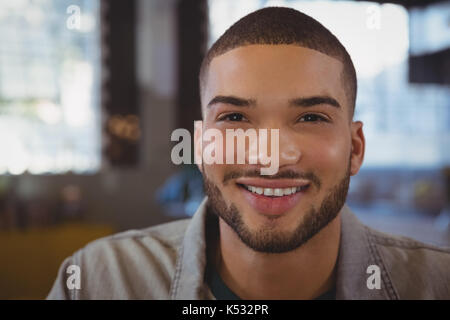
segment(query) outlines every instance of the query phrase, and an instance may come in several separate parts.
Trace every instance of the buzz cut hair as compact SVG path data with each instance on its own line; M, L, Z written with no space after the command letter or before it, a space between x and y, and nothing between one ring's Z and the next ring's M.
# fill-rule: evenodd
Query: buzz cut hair
M351 118L353 117L355 106L357 90L357 85L356 72L350 56L345 48L337 38L326 28L319 22L313 18L303 13L291 8L279 7L267 7L251 13L243 17L226 30L224 34L215 42L207 52L202 62L199 75L200 93L202 95L206 86L208 68L213 59L233 49L249 45L295 45L315 50L338 60L343 64L343 69L341 74L341 78L349 105Z

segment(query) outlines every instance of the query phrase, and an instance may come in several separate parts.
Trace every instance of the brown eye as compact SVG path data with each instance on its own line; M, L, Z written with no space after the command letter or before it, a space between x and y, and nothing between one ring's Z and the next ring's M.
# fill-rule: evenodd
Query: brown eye
M303 116L297 121L302 122L320 122L325 121L323 122L328 122L328 120L324 117L317 114L307 114Z
M246 121L246 119L242 114L238 113L230 113L220 118L219 120L224 121L237 122Z

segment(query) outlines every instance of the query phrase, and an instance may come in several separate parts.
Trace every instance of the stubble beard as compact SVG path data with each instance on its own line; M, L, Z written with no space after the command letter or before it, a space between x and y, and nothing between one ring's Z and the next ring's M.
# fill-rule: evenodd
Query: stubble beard
M225 221L238 236L244 244L255 251L263 253L285 253L297 249L307 242L337 217L345 203L348 191L350 180L350 164L349 162L345 175L328 193L320 205L318 209L311 207L300 221L294 230L290 232L282 231L273 228L273 224L266 225L256 230L252 230L244 221L241 213L233 203L228 207L219 188L203 173L205 192L208 197L207 206L207 210L221 218Z

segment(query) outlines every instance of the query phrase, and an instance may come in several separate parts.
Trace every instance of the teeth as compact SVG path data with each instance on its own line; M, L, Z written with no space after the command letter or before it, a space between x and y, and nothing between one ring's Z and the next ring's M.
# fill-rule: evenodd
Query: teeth
M274 188L274 196L283 196L284 194L284 193L283 189L276 188L275 190Z
M256 193L260 195L264 194L266 196L270 196L279 197L283 196L290 195L303 190L305 188L301 187L297 187L279 188L266 188L251 186L244 186L251 192Z

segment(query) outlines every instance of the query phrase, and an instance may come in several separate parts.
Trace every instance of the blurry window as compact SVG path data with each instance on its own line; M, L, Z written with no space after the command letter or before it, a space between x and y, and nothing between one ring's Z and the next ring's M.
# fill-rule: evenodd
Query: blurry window
M99 26L99 0L80 0L76 1L60 0L0 0L0 173L19 174L26 172L36 174L73 172L78 173L94 172L99 169L101 156L99 108L100 43Z

